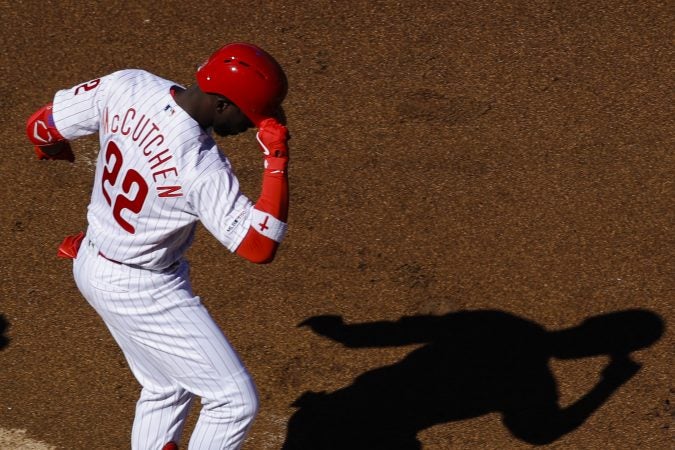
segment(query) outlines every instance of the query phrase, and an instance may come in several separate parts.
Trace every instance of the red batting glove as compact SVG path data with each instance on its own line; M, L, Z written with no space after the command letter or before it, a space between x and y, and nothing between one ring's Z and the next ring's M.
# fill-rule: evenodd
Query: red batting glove
M57 253L57 257L61 259L72 259L76 258L83 239L85 235L84 232L80 232L75 235L67 236L63 241L59 247Z
M34 150L36 155L39 160L66 160L73 162L75 158L69 143L61 134L55 125L53 115L53 106L50 102L39 109L29 117L26 123L26 134L28 138L34 145Z
M264 155L264 163L265 169L274 173L285 173L289 157L288 146L289 134L287 128L275 119L270 118L262 121L259 126L259 130L256 135L259 144Z
M259 126L259 130L256 136L265 157L288 157L288 147L287 142L289 137L287 128L275 119L270 118L262 121Z

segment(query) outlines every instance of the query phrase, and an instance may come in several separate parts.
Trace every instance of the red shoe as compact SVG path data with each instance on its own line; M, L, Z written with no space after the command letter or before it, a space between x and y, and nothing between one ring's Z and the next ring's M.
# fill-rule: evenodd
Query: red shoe
M177 444L173 442L168 442L170 443L165 444L162 450L178 450L178 448Z

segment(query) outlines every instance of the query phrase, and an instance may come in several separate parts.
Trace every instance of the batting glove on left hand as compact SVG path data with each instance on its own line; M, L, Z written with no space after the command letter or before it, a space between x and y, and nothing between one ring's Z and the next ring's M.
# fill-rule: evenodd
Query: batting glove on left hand
M258 141L265 157L288 157L288 146L287 142L289 138L288 128L281 124L276 119L270 118L264 120L260 123L259 130L256 135Z

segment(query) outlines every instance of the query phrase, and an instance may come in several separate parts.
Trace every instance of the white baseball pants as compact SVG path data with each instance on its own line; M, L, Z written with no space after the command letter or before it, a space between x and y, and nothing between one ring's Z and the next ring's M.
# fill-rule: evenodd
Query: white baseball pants
M159 450L170 440L178 443L193 396L202 398L202 409L189 443L190 450L233 449L240 448L257 411L258 399L253 381L235 352L198 297L193 294L189 278L189 266L185 260L169 271L153 272L112 262L99 255L97 247L85 237L74 264L74 277L81 293L102 318L124 354L132 372L142 386L132 430L132 450Z

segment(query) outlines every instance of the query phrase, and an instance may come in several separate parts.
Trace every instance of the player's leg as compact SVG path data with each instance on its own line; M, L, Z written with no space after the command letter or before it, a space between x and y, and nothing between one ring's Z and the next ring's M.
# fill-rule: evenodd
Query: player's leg
M202 398L202 408L194 431L190 440L190 448L203 450L228 449L239 449L243 443L257 412L258 406L258 396L253 380L230 345L204 307L192 312L192 317L202 325L203 336L195 341L195 352L201 355L201 359L211 364L211 369L199 379L186 378L183 382L186 388Z
M113 336L124 353L131 370L142 387L141 393L136 405L135 416L132 431L132 449L161 449L166 443L171 442L179 443L193 398L192 394L176 384L163 374L163 369L153 364L152 358L147 358L142 351L138 351L138 345L132 342L122 333L117 332L114 328L109 328Z
M190 440L190 448L202 450L219 449L236 449L241 446L258 409L257 393L252 379L235 352L207 311L200 303L175 305L152 319L160 323L170 323L172 327L152 328L151 341L137 342L132 338L122 345L133 372L144 387L138 406L134 427L139 429L138 436L143 437L162 417L171 418L176 416L180 398L172 397L155 384L159 373L188 392L201 397L202 407L195 429ZM166 429L166 420L160 429ZM170 298L175 293L167 293ZM140 446L137 448L156 448Z
M117 338L136 376L144 387L152 384L147 380L157 378L151 374L160 373L174 384L202 398L203 408L191 441L193 446L200 449L219 448L238 448L242 443L256 413L258 404L256 391L252 380L236 353L200 301L193 293L188 278L188 268L186 263L173 274L148 273L109 262L100 257L91 262L91 268L96 274L76 276L82 292L110 328L125 337ZM166 391L149 388L152 394L166 394ZM108 289L103 300L95 292ZM149 407L143 415L160 412ZM150 404L161 405L160 399ZM166 400L165 407L169 407L170 400Z
M124 292L104 290L106 275L112 275L117 268L107 268L111 263L99 257L96 250L91 248L85 238L85 243L78 254L74 266L75 279L82 294L103 319L126 358L130 368L142 387L141 395L137 403L136 412L132 433L132 449L160 449L169 441L179 442L192 399L191 394L163 374L163 369L152 362L152 358L147 358L140 344L130 337L132 328L125 328L128 324L120 318L120 314L114 314L111 309L123 299ZM142 315L139 310L138 319Z
M180 306L168 309L164 318L173 324L169 335L162 337L161 341L172 341L172 345L165 347L156 344L154 349L146 349L155 363L164 367L163 372L186 390L201 398L202 406L198 420L190 440L189 448L202 450L219 449L237 449L241 447L259 406L257 392L251 377L238 356L206 309L199 301L199 297L192 297L191 301L180 302ZM167 296L176 295L175 290Z
M186 263L175 273L175 279L152 283L153 286L166 286L166 289L151 289L153 297L151 319L141 324L133 324L144 329L152 338L151 344L143 347L148 358L163 369L163 373L186 390L201 398L202 409L190 441L190 448L202 450L219 449L237 449L241 447L258 409L258 396L253 380L233 348L199 299L192 291L188 276L188 267Z
M135 417L132 429L132 449L160 449L169 442L180 443L189 410L193 397L190 393L182 389L169 393L156 393L144 387L136 406Z
M175 423L171 419L182 418L180 407L187 413L190 393L201 397L202 408L188 448L201 450L220 449L237 449L241 447L257 411L258 399L253 381L236 354L204 307L200 305L173 308L171 322L176 327L159 340L170 340L175 343L168 347L132 344L124 345L132 370L141 383L145 386L138 402L134 427L134 439L141 439L149 433L160 429L175 432L174 441L179 442L180 430L172 428ZM185 396L173 396L154 385L147 373L160 373L180 385ZM157 447L138 445L139 449ZM139 365L132 361L142 361ZM163 421L161 427L156 423Z

